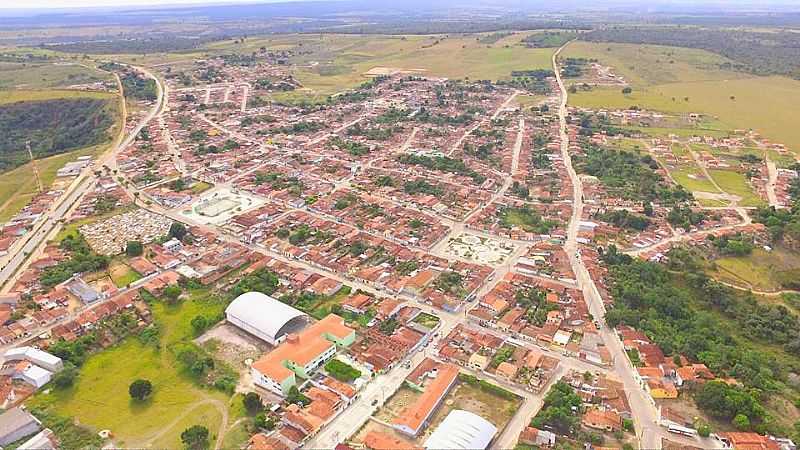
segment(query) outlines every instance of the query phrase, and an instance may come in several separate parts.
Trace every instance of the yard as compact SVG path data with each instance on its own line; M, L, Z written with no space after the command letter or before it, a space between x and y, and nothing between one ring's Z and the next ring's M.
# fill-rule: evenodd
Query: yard
M115 260L110 265L108 272L111 279L115 285L119 288L125 287L141 278L141 276L121 261Z
M420 435L418 442L422 443L452 410L466 410L482 417L496 426L498 430L502 430L515 414L522 403L521 398L507 399L472 384L459 381L447 396L438 410L434 413L426 430Z
M39 394L30 402L35 406L46 407L64 417L70 417L96 431L108 429L113 432L115 445L129 447L179 448L179 434L190 425L198 424L206 426L215 437L219 431L223 416L227 415L228 396L218 391L202 389L186 374L182 372L170 349L174 344L191 339L193 333L190 320L198 315L212 316L223 313L224 303L206 299L209 294L203 290L189 293L189 299L176 306L168 306L158 301L152 305L154 320L161 328L161 336L158 348L145 345L136 337L128 338L120 344L91 356L80 369L80 375L72 388ZM132 402L128 394L128 385L137 378L150 379L154 388L153 396L143 403Z

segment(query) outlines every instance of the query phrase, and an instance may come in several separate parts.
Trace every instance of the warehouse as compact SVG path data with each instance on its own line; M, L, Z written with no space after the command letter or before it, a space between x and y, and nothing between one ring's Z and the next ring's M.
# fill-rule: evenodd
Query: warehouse
M462 410L452 410L425 442L424 447L428 449L486 449L498 430L494 425L481 417L471 412Z
M282 341L286 335L297 331L305 325L307 316L302 312L267 295L257 292L250 292L239 295L226 309L226 318L228 322L272 345L276 345Z

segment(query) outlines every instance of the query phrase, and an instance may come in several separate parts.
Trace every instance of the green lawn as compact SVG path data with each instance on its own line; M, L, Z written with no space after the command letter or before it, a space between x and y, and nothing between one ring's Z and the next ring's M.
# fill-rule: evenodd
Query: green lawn
M191 190L193 194L199 194L209 189L213 186L209 183L201 181L198 181L192 185L190 190Z
M766 203L753 191L744 175L737 172L725 170L715 170L709 170L710 175L723 191L740 197L739 206L761 206Z
M178 364L169 348L174 344L192 338L191 319L200 314L208 316L222 314L224 303L203 300L208 294L204 291L195 291L189 294L190 299L179 305L170 307L158 302L152 306L155 321L163 328L160 349L145 346L135 337L127 339L120 344L91 356L82 367L76 385L66 390L53 390L50 394L40 393L32 400L32 404L49 405L60 415L71 417L94 430L110 429L115 436L115 444L126 446L143 446L153 439L152 444L159 448L177 448L180 433L187 427L194 424L204 424L215 436L220 427L220 413L212 403L203 403L182 419L183 413L201 401L219 401L226 408L228 397L220 392L199 388L187 375L180 372ZM142 404L132 401L127 392L129 383L138 378L150 379L154 387L153 396ZM162 436L165 426L170 426Z
M418 315L413 321L417 323L430 329L434 328L439 322L439 318L433 315L423 312Z

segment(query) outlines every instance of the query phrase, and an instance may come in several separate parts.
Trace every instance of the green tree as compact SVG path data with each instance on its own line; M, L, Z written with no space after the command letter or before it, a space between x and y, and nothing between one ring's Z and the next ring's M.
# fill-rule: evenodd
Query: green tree
M194 425L184 430L181 434L181 441L186 447L192 450L200 450L208 448L209 444L209 432L206 427L198 425Z
M207 329L209 325L209 321L206 317L201 315L197 315L192 319L190 323L195 335L199 335Z
M737 414L734 418L732 422L733 424L738 430L743 431L749 430L751 426L750 419L744 414Z
M186 236L187 232L186 226L179 222L173 222L170 228L168 233L168 237L175 238L179 240L183 240L184 236Z
M151 382L148 380L142 379L138 379L130 384L129 389L129 394L134 400L142 401L151 395L153 390Z
M296 386L292 386L286 398L287 402L290 403L299 404L304 406L310 404L310 399L299 391L299 390Z
M259 412L255 418L254 423L257 428L262 429L268 431L272 431L275 427L275 420L264 412Z
M58 388L61 389L67 388L73 385L75 380L78 375L78 371L76 366L72 362L66 361L62 370L54 375L53 380L54 385Z
M253 392L249 392L244 395L242 402L244 406L248 413L252 415L260 412L263 408L263 404L261 398L257 393Z
M181 287L178 285L170 285L163 290L163 294L166 299L171 303L175 303L181 295L182 291Z
M127 256L134 257L141 256L143 253L143 246L141 242L137 241L128 241L126 245L125 251Z
M711 432L711 427L707 424L703 423L697 427L697 431L699 436L704 437L709 437Z

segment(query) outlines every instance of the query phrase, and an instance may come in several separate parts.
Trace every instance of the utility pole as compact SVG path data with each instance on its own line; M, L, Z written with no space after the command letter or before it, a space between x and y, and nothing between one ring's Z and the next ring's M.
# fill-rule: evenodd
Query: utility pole
M41 181L40 176L36 162L33 156L30 144L30 141L26 141L26 147L29 154L30 160L32 165L38 188L39 193L43 192L43 186Z

